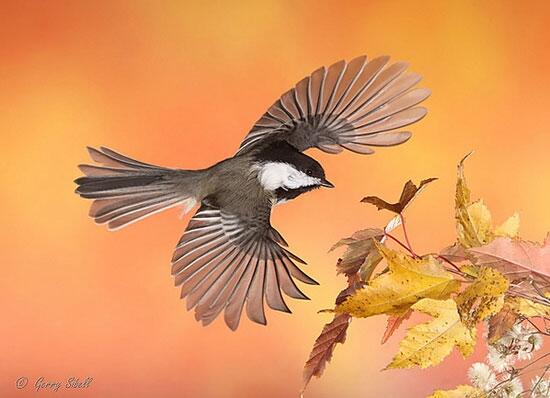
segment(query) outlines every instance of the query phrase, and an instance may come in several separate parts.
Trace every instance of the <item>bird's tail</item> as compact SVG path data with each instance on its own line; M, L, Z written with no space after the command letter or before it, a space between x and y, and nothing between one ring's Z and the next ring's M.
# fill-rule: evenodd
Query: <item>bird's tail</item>
M200 170L194 171L178 170L161 167L141 162L127 157L105 147L98 149L88 148L91 158L101 165L79 165L80 170L86 175L75 180L78 185L76 191L81 197L94 200L91 206L89 214L98 224L107 223L109 229L113 230L118 229L143 218L174 206L181 205L188 211L199 199L200 185L205 173Z

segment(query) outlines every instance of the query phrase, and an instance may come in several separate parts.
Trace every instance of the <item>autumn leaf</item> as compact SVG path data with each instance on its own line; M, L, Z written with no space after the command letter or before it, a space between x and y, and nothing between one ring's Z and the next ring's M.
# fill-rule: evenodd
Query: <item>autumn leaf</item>
M342 239L335 244L329 251L332 251L342 246L347 245L347 249L337 263L337 273L342 273L348 276L357 273L366 261L370 265L377 265L379 261L375 261L377 257L381 259L374 245L375 241L380 241L384 235L384 231L380 229L364 229L353 234L351 237Z
M501 339L513 326L516 322L518 318L518 314L513 308L508 301L511 298L505 298L503 306L499 312L489 318L488 325L488 335L487 339L490 345Z
M517 239L512 239L504 237L500 237L485 246L477 248L472 248L468 251L476 256L477 264L490 266L498 270L510 280L515 281L523 279L533 281L539 284L545 290L550 289L550 234L542 245L533 242Z
M480 321L498 312L502 308L504 301L504 293L508 290L509 282L504 276L494 269L484 267L479 270L477 278L463 291L455 298L460 316L464 324L468 327L473 327Z
M516 213L498 227L493 229L491 213L487 207L481 199L471 203L471 194L466 182L464 175L464 162L471 154L467 154L459 163L457 171L457 179L455 201L455 215L457 223L457 228L458 240L461 245L467 248L483 246L492 241L495 236L502 236L513 237L517 236L519 228L519 217Z
M519 297L512 297L507 299L508 304L509 303L511 310L523 316L528 317L545 317L550 318L550 305L546 305L534 302L528 299L523 298Z
M424 188L428 184L438 179L436 178L427 178L429 179L422 180L418 186L418 187L410 180L406 182L403 188L399 201L396 203L391 204L380 198L376 196L368 196L362 199L361 202L375 205L379 210L384 209L391 211L400 215L408 205Z
M415 259L405 254L388 248L380 244L375 245L388 263L389 272L381 274L372 279L369 284L349 297L341 304L336 306L335 311L339 313L348 313L355 317L367 317L383 313L397 316L406 312L412 304L425 297L445 299L452 293L457 291L460 284L451 274L444 270L443 266L434 258L430 256L423 259Z
M448 260L454 262L460 262L465 261L469 259L469 253L460 243L456 242L454 244L445 248L441 250L439 254Z
M351 317L347 314L336 314L333 320L325 325L320 335L315 342L312 350L303 370L303 383L301 392L303 393L312 377L315 376L320 377L331 358L336 345L339 343L343 344L345 342L347 330L351 321Z
M359 269L359 273L360 279L366 282L370 279L372 275L378 264L382 261L383 257L378 250L372 250L367 256Z
M409 368L415 366L424 368L438 364L457 346L464 357L470 355L473 351L475 343L475 329L469 329L461 322L455 301L451 299L443 300L437 300L429 298L425 298L413 305L411 309L431 315L434 319L415 326L409 329L404 339L401 341L399 351L387 368Z
M520 220L518 213L515 213L511 216L499 226L495 228L494 233L495 237L508 237L512 238L517 236L519 232Z
M483 398L487 396L480 390L474 387L467 385L459 385L458 387L452 390L448 390L446 391L442 390L438 390L433 393L429 398Z
M367 256L359 269L359 276L362 281L367 282L371 277L374 271L383 258L378 250L372 250ZM401 215L397 214L388 222L384 229L384 233L388 234L401 225L403 220ZM388 236L383 236L379 241L379 242L383 244L387 237Z
M304 367L303 374L303 383L301 392L303 393L311 379L314 376L320 377L331 358L335 347L338 343L343 344L345 341L347 330L351 321L351 316L348 314L335 314L333 320L329 323L325 324L320 335L315 342L309 357ZM347 288L340 292L335 301L336 305L340 304L346 300L350 295L354 294L356 290L362 286L362 282L357 274L347 276L348 284Z
M402 322L408 319L412 314L412 310L408 309L404 314L397 316L389 316L387 322L386 329L382 338L381 343L382 344L386 343L387 341L400 326Z

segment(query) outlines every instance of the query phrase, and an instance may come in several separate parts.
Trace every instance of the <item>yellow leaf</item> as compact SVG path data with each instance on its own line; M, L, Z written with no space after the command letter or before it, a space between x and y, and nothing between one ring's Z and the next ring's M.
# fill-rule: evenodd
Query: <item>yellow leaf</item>
M516 297L507 298L506 302L510 305L511 309L517 313L526 317L550 317L550 306L539 303L536 303L530 300L524 298Z
M366 317L384 313L390 315L400 315L407 311L411 305L426 297L441 299L445 299L458 290L460 284L451 274L444 270L443 266L434 257L428 257L424 259L415 259L403 253L388 248L377 243L378 250L387 261L390 272L381 274L372 279L366 287L357 291L334 309L338 313L348 313L355 317Z
M367 282L371 277L375 269L382 259L382 257L378 250L372 250L367 256L359 269L359 275L361 280Z
M480 390L474 387L467 385L460 385L453 390L448 390L446 391L442 390L438 390L433 393L429 398L484 398L486 395Z
M464 247L469 248L483 246L491 242L495 236L502 236L513 237L517 236L519 228L519 215L516 213L507 220L500 226L493 230L491 213L487 207L481 199L471 203L470 191L467 186L464 174L464 162L469 154L460 161L458 166L455 202L455 217L457 221L457 231L459 243Z
M477 278L479 274L479 267L476 266L470 263L468 263L460 267L460 270L464 273L474 278Z
M468 158L470 153L459 162L457 170L457 179L455 201L455 206L456 210L455 215L457 222L457 230L459 242L465 247L470 247L481 246L480 242L488 238L485 236L487 224L491 225L491 214L481 201L475 203L471 203L471 195L464 176L464 161Z
M459 224L459 241L466 247L472 247L481 246L491 241L492 237L492 218L489 210L481 199L470 204L460 211L462 223Z
M513 238L518 236L519 230L520 220L518 212L514 214L508 218L505 222L495 229L494 234L496 236L500 236Z
M443 300L437 300L426 298L413 305L411 309L428 314L435 318L430 321L417 325L409 329L404 339L401 341L399 351L387 368L406 368L417 366L424 368L438 364L457 346L464 357L470 355L473 351L475 343L475 329L469 329L461 322L455 301L451 299Z
M509 284L508 280L499 272L492 268L484 267L479 270L477 279L456 297L456 301L461 319L468 327L473 327L480 321L498 312L502 308L504 301L504 293L508 290Z

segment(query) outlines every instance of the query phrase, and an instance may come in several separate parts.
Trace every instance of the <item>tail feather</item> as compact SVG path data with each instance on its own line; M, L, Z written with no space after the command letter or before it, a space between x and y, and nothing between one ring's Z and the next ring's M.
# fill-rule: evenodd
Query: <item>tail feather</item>
M137 209L133 211L125 213L124 214L111 219L108 223L108 228L111 230L116 230L128 225L131 223L138 221L146 217L175 206L179 205L183 205L186 210L194 206L194 201L191 199L187 199L175 198L177 199L168 200L153 206Z
M112 220L123 215L135 212L139 210L144 209L161 204L174 199L181 199L178 194L169 194L165 195L152 197L146 200L142 198L135 199L129 198L133 201L127 200L119 200L110 206L94 207L99 209L97 212L90 209L90 215L96 219L100 223Z
M132 210L133 206L140 205L147 205L154 201L162 200L164 198L158 196L158 193L154 192L144 192L146 193L132 195L122 198L118 197L94 200L90 208L89 214L91 217L98 218L103 217L119 211Z
M124 196L130 194L135 194L137 188L140 192L153 191L162 191L163 187L166 183L163 179L163 175L139 175L117 176L89 177L82 177L75 180L79 187L77 192L84 198L97 198L119 196Z
M117 168L97 166L93 165L82 164L77 166L83 172L85 176L90 177L110 176L115 175L126 175L131 172L130 170Z
M75 180L77 186L76 193L85 198L94 200L91 206L89 214L98 224L107 223L109 229L118 229L158 212L179 205L185 205L185 212L195 205L201 177L201 171L174 170L149 164L132 159L107 148L101 147L100 149L88 148L91 158L102 165L79 165L80 170L86 175Z
M130 167L134 169L158 169L170 170L165 168L142 162L125 156L105 147L100 147L100 150L91 147L87 147L87 148L92 159L98 163L110 166L126 168Z

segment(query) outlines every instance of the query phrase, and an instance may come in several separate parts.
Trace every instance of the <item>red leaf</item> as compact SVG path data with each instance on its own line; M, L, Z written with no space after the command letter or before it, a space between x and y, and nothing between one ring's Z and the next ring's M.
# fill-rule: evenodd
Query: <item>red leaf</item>
M332 322L325 325L320 335L315 342L312 350L304 368L303 375L303 384L301 392L304 392L312 376L321 376L324 370L326 365L331 359L334 349L337 343L344 343L347 330L351 321L351 316L347 314L336 314Z
M367 229L358 231L348 238L343 239L336 243L330 250L331 251L343 245L347 245L347 249L341 258L337 261L337 273L340 274L342 273L348 276L356 274L369 254L376 250L374 240L380 241L384 235L384 231L380 229Z
M407 206L418 194L426 185L438 178L429 178L421 181L418 187L414 184L411 180L407 181L403 188L399 201L393 204L386 201L376 196L368 196L362 199L361 202L375 205L379 210L386 209L400 215Z
M403 314L399 316L392 316L388 317L386 329L382 338L381 344L383 344L392 336L395 331L399 328L403 321L407 320L412 314L412 310L409 310Z

